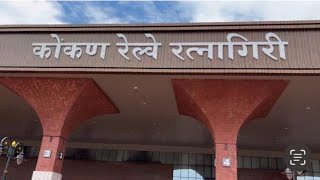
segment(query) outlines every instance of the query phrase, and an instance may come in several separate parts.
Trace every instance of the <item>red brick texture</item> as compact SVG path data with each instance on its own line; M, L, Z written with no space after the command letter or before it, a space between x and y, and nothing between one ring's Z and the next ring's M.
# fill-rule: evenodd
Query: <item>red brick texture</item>
M36 112L41 122L44 136L59 136L67 139L71 131L84 121L92 117L104 114L119 113L118 109L113 105L109 99L92 79L59 78L20 78L6 77L4 78L0 78L0 83L12 90L14 92L23 97L33 108Z
M237 148L235 144L217 144L216 142L215 146L215 150L216 166L216 174L217 180L221 179L222 180L236 180L237 178ZM230 158L232 166L230 167L221 167L221 165L223 158Z
M190 116L203 122L210 130L215 144L216 152L216 176L218 180L237 180L237 149L236 144L239 130L245 123L253 119L265 117L268 113L289 82L282 80L213 80L207 79L203 80L199 79L181 79L172 81L179 113L182 115ZM222 167L222 157L231 158L231 167Z
M51 158L42 158L43 152L44 149L49 148L54 152L59 151L64 151L65 140L76 127L84 121L95 116L106 114L119 113L118 110L104 93L92 79L60 78L40 78L8 77L0 77L0 83L25 99L33 108L39 117L43 131L43 141L38 160L37 170L61 172L62 162L55 162L58 161L62 161L56 158L56 154L55 152Z
M62 169L63 161L63 160L58 159L59 153L62 152L64 153L65 149L65 143L66 143L64 139L60 137L50 136L43 136L42 142L40 150L40 153L38 158L38 162L36 167L36 171L51 171L60 173ZM44 150L45 150L48 149L52 150L51 154L51 158L44 158L42 157Z

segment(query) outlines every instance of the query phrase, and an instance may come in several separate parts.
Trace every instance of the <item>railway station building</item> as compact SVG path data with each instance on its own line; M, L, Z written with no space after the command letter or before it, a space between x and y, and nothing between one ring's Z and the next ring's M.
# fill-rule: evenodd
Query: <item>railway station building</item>
M95 25L18 25L0 26L0 137L10 137L24 144L24 160L20 166L11 161L6 179L58 180L62 179L71 180L95 179L122 180L286 180L287 176L282 173L287 167L284 161L285 149L293 144L307 145L312 153L311 166L297 176L298 180L320 180L320 174L320 65L320 21L292 21L284 22L193 23L175 24ZM7 161L3 155L0 159L1 173Z

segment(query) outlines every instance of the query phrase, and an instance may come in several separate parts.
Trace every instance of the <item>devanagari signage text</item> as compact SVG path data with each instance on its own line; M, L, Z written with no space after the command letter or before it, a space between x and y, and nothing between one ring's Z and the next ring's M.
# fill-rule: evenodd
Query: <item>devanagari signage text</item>
M288 46L288 41L283 41L274 33L270 32L265 34L265 41L250 41L245 37L236 33L229 33L226 37L226 42L171 42L165 45L169 46L173 55L179 60L184 61L187 59L192 60L197 59L191 53L195 53L199 56L204 56L206 53L208 60L214 60L214 54L217 53L218 60L225 60L224 51L227 50L227 58L233 60L235 55L234 51L234 47L240 48L235 54L245 58L248 54L248 47L251 47L252 51L252 57L257 60L258 60L261 55L259 53L259 48L261 48L262 53L266 56L275 61L281 59L286 61L286 46ZM128 42L127 37L123 34L119 33L115 35L119 38L119 42L112 44L109 42L67 42L63 39L60 39L57 34L51 34L51 37L57 42L43 43L32 43L33 49L33 54L42 59L49 59L53 53L54 59L59 59L61 55L61 52L73 59L80 59L83 53L85 53L90 56L96 56L98 51L101 51L99 56L102 60L107 59L107 55L108 47L113 46L118 47L118 53L122 56L124 60L129 61L130 59L128 55L129 49L136 60L141 60L141 56L147 56L154 60L159 58L158 53L161 49L162 43L157 42L154 36L150 33L146 33L144 34L148 42ZM275 48L278 48L277 54L274 53Z

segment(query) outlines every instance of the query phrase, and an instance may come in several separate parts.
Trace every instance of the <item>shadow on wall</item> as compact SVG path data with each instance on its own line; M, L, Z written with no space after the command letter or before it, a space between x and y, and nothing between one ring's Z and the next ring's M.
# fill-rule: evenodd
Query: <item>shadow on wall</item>
M168 180L172 179L173 166L167 165L147 163L137 163L133 162L127 163L105 162L99 161L84 161L68 160L64 160L63 171L63 179L70 180L86 180L90 179L99 180L105 180L106 178L109 180ZM37 159L26 159L22 164L18 166L14 161L11 162L9 168L9 172L7 176L7 180L30 180L32 176L33 171L35 168ZM4 169L6 160L5 158L0 158L0 173Z
M63 175L63 179L70 180L85 180L89 179L100 180L105 180L107 176L108 180L171 180L173 175L173 168L171 165L167 165L148 163L140 163L132 162L128 163L114 162L90 161L68 160L64 160ZM30 180L32 176L33 170L35 169L37 158L30 158L25 160L22 164L18 166L13 159L10 164L9 169L9 173L6 180ZM238 169L238 180L287 180L287 178L278 171L270 170L242 169ZM0 160L0 172L2 172L4 168L6 160L3 156Z

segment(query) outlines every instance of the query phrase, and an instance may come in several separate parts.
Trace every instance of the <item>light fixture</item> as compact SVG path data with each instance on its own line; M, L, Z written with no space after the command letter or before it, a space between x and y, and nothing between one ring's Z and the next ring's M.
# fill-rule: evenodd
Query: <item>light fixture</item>
M304 172L302 171L297 171L297 174L300 175Z
M7 157L7 166L6 164L5 169L3 172L2 180L5 180L8 172L8 167L10 160L11 159L15 159L17 160L17 164L19 165L23 162L24 156L24 146L21 142L13 141L10 138L6 137L2 139L0 143L0 155L4 153Z
M302 171L293 171L289 168L286 168L284 172L280 173L283 174L285 174L288 180L295 180L296 178L296 176L300 175L304 172Z
M289 180L293 179L294 173L293 175L294 171L293 173L290 168L286 168L284 172L281 173L284 174L285 174L288 180L289 178Z
M3 151L3 146L4 145L0 144L0 157L2 155Z
M140 87L138 86L133 86L133 88L132 88L135 93L139 93L140 91Z
M18 166L19 165L23 162L24 156L24 154L22 150L19 154L19 155L16 156L17 162Z

